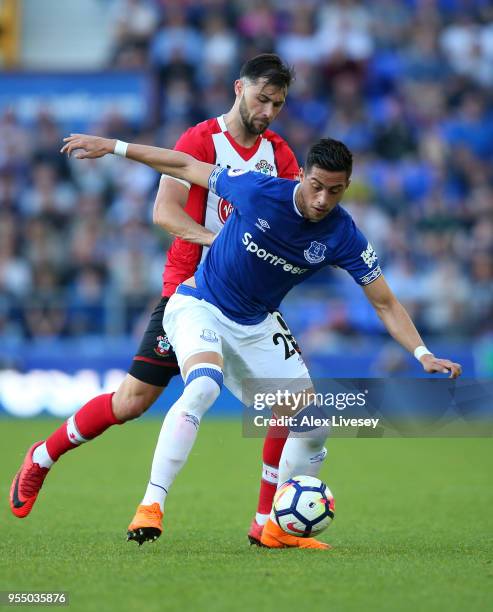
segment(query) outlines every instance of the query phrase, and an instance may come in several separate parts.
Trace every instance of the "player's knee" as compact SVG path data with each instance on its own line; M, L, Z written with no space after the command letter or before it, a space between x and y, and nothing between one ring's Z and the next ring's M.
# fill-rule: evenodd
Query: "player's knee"
M213 404L220 394L221 387L216 380L206 376L202 376L197 378L196 378L189 384L187 383L184 393L191 409L201 412L206 410Z
M221 369L217 366L213 366L210 364L198 364L188 373L182 398L183 397L187 404L188 410L193 412L200 418L219 396L223 382L223 375Z
M207 377L201 377L196 379L193 388L193 392L196 402L204 405L211 406L219 396L221 388L215 381Z

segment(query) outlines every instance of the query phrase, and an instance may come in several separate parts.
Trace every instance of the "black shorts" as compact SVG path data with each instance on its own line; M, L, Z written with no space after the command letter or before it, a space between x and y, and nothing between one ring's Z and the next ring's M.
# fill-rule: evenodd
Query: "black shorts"
M163 316L169 297L163 297L152 313L150 320L132 364L129 373L136 378L141 381L155 386L164 387L168 385L170 379L180 372L177 362L176 356L168 340L167 335L162 325Z

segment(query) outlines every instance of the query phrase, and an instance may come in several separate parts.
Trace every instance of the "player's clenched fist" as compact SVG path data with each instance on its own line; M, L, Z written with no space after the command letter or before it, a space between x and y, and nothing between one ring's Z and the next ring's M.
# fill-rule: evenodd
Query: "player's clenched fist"
M447 359L440 359L431 354L425 354L420 360L425 371L429 373L436 373L434 372L446 373L450 372L449 378L457 378L462 372L462 368L460 364L451 361Z
M62 140L66 143L61 149L61 153L66 153L69 157L75 150L74 157L79 159L90 158L96 158L103 157L104 155L113 153L115 149L116 140L83 134L72 134Z

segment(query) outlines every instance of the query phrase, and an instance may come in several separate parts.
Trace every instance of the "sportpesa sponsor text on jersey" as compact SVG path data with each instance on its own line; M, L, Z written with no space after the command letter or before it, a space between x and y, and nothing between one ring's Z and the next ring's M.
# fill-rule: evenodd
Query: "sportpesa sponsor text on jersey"
M324 266L337 266L348 271L358 284L366 286L381 275L378 259L371 245L356 226L351 216L338 204L326 218L316 223L306 221L297 208L293 199L299 182L264 175L257 172L216 168L210 175L209 190L231 202L236 207L195 274L198 293L202 298L218 307L227 317L241 324L255 324L261 322L269 311L275 310L290 289Z

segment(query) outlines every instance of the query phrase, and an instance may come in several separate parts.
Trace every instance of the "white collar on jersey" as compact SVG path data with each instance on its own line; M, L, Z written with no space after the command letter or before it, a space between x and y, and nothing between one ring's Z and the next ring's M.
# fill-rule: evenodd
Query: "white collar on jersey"
M228 130L224 119L224 115L220 115L222 116L217 117L217 120L220 128L222 132L227 132Z
M297 191L299 188L301 184L302 183L298 183L295 187L293 191L293 207L295 211L298 216L303 217L302 213L299 210L296 204L295 198Z

